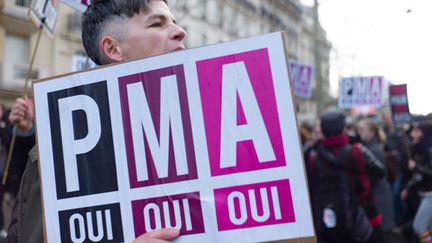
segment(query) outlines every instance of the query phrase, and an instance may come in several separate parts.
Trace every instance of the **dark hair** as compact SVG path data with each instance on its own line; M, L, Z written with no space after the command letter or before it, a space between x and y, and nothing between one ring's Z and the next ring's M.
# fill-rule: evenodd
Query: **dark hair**
M328 137L341 134L343 132L346 125L345 116L343 113L336 111L330 111L322 114L320 118L321 128L322 131L325 136Z
M428 137L432 135L432 119L431 119L427 116L421 115L417 115L419 116L414 116L413 119L410 131L413 129L411 128L417 128L421 130L423 134L424 137Z
M126 20L141 12L147 12L150 8L149 3L157 0L94 0L84 13L82 23L82 42L88 56L98 65L106 64L107 62L99 51L99 42L103 35L108 31L106 27L113 27L114 31L121 32L121 36L126 30L123 28L115 28L114 24L120 24L125 23ZM167 3L167 0L159 0L166 3ZM109 33L113 35L117 33Z

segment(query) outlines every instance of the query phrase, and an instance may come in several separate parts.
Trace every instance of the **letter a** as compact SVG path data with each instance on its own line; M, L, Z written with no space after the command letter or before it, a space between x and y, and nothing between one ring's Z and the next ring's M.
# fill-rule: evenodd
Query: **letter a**
M230 63L223 66L222 81L221 136L221 160L220 164L222 168L232 167L236 166L237 142L252 140L259 162L266 162L273 161L276 159L257 101L244 62ZM237 125L237 92L241 103L247 123L243 125Z
M374 77L372 78L371 79L371 96L375 98L375 97L379 97L380 96L382 92L381 93L380 78L378 77Z

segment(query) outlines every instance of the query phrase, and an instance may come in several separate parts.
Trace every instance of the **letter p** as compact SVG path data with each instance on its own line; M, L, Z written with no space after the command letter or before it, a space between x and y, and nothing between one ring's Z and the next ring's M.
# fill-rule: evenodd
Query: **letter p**
M86 95L77 95L64 98L58 100L60 119L61 137L63 149L64 163L65 170L66 190L67 192L80 191L79 183L77 159L77 155L86 153L92 150L97 144L101 136L101 125L100 112L97 104L94 99ZM75 138L73 121L73 112L80 110L85 112L88 131L87 135L85 137L77 139Z

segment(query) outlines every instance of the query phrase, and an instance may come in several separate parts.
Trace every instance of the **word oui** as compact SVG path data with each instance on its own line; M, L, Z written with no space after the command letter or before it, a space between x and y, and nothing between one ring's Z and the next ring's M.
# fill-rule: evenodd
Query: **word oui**
M219 230L228 230L241 228L281 223L291 222L295 221L293 210L291 194L290 188L288 180L283 180L232 187L215 190L215 197L219 203L215 205L218 218L218 222Z
M133 217L136 236L162 228L176 228L180 229L182 235L201 233L205 232L202 215L201 203L199 199L199 195L198 191L193 193L181 194L141 200L137 200L132 202Z
M106 240L112 240L113 238L111 215L109 210L104 210L105 217L105 221L102 220L102 211L96 211L96 229L97 235L95 235L94 223L92 219L92 214L88 211L85 218L80 214L77 213L72 215L69 220L70 230L70 235L72 242L83 242L87 239L93 242L97 242L101 241L104 237L106 232ZM79 227L75 227L76 224ZM87 227L84 226L87 225Z
M111 204L109 205L105 205L93 207L68 210L59 212L60 228L62 230L61 239L62 242L72 242L76 243L89 242L120 242L124 241L122 229L116 226L121 224L120 208L119 204Z

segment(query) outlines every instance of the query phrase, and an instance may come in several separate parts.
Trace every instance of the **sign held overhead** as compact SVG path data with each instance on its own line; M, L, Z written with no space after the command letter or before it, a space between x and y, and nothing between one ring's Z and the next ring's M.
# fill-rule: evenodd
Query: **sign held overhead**
M310 99L312 95L312 84L314 77L314 68L313 66L308 64L304 64L294 60L289 60L291 80L293 84L293 87L294 95L298 97L306 99Z
M401 125L410 123L412 118L409 109L409 107L407 89L407 84L402 84L400 85L390 85L389 88L389 102L391 107L393 122L394 120L395 125Z
M381 76L359 76L355 77L349 77L341 78L339 85L339 107L344 108L349 108L361 106L370 106L379 107L383 105L383 100L384 78Z
M47 32L50 37L53 37L57 19L58 11L58 5L56 0L32 0L30 11L30 16L36 25L42 28Z
M81 12L85 12L85 11L88 7L93 1L94 0L59 0L63 3L70 6L71 7Z

